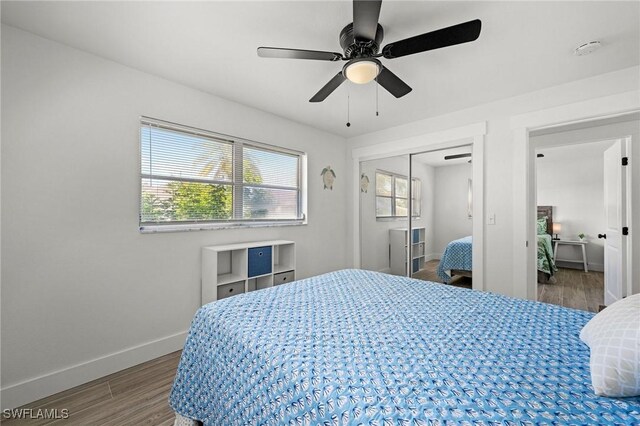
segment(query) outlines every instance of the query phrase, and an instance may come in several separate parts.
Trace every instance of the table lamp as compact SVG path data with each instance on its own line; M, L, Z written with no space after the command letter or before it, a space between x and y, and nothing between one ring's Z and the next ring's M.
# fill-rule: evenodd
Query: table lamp
M554 240L559 240L558 234L561 232L561 223L553 223L552 228L553 232L555 235Z

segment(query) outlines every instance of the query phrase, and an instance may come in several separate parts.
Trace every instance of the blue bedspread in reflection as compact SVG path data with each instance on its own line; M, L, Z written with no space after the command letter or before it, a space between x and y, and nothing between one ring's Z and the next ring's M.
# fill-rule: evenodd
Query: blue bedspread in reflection
M450 272L452 269L468 271L472 271L472 237L468 236L457 240L451 241L445 249L437 269L437 274L446 284L452 279Z
M589 378L589 350L578 338L579 331L594 314L545 304L362 270L344 270L221 300L201 307L193 320L169 401L175 412L211 425L369 425L520 424L638 424L640 420L640 398L614 399L595 396Z

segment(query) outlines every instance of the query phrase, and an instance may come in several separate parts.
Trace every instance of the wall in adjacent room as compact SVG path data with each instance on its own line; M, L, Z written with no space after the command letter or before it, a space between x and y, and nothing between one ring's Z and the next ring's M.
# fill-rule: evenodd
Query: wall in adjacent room
M400 156L360 162L360 173L365 173L370 179L369 189L367 193L360 193L361 247L361 267L365 269L385 272L389 272L389 230L397 228L408 228L408 219L376 219L376 213L375 174L376 170L380 170L408 176L408 156ZM431 253L433 249L433 231L434 209L433 203L434 191L434 168L414 161L412 176L421 180L421 199L422 205L421 216L413 220L413 227L425 227L425 253Z
M589 269L603 271L604 265L604 242L597 238L597 234L604 232L605 221L604 210L604 172L603 161L604 151L611 143L597 143L599 149L589 149L587 156L583 145L573 145L565 147L542 149L545 156L536 160L537 197L538 205L553 205L553 220L563 226L559 238L577 241L579 233L584 233L588 242L586 249ZM557 259L582 260L581 248L577 246L559 246ZM582 268L582 264L566 262L558 262L558 266Z
M434 252L440 257L450 241L472 235L472 221L468 214L468 197L469 181L472 177L472 165L468 163L458 165L435 167L434 228Z
M192 316L200 304L200 252L203 245L287 238L296 242L298 279L347 267L346 236L347 177L345 139L129 68L120 64L2 25L2 331L2 408L18 405L181 348ZM139 181L139 117L143 115L308 152L308 225L269 228L141 234L138 229ZM337 174L333 190L324 190L319 171L330 164Z

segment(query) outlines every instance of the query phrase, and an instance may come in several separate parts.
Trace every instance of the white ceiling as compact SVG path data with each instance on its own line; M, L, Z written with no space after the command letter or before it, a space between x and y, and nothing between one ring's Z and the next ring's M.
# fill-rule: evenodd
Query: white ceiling
M584 1L556 2L481 2L396 1L386 0L382 6L380 21L385 31L384 44L418 34L477 18L483 21L482 33L476 42L382 62L414 88L405 98L395 99L381 87L379 93L380 116L375 118L375 83L364 85L344 84L323 103L313 105L307 101L341 68L342 63L257 58L257 46L270 46L340 51L338 37L340 30L351 21L351 3L343 1L179 2L1 2L2 19L5 23L159 76L321 129L345 136L353 136L603 73L640 64L640 2ZM603 47L589 56L577 57L571 53L576 46L592 40L601 40ZM351 98L350 129L345 126L347 115L347 91Z
M603 118L592 120L583 121L575 123L565 124L557 126L535 130L530 132L530 137L534 137L578 130L608 125L625 122L636 121L640 121L640 112L635 112L616 116Z
M604 158L604 151L612 145L613 141L599 141L595 142L560 146L541 148L536 150L536 153L541 153L545 156L542 158L537 158L537 162L560 162L578 159L595 158Z
M446 160L443 158L446 156L472 152L472 145L467 145L458 147L426 152L421 154L412 156L414 160L433 167L440 167L467 164L470 159L470 157Z

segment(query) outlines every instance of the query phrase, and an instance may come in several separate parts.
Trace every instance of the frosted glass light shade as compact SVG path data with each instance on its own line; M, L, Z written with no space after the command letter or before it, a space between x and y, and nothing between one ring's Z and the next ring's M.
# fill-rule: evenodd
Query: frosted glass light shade
M554 234L558 234L561 233L561 223L553 223L552 229L553 227L553 232Z
M369 82L376 78L379 72L378 64L372 61L365 61L358 61L348 65L345 70L345 74L348 80L354 83L359 84L364 84Z

